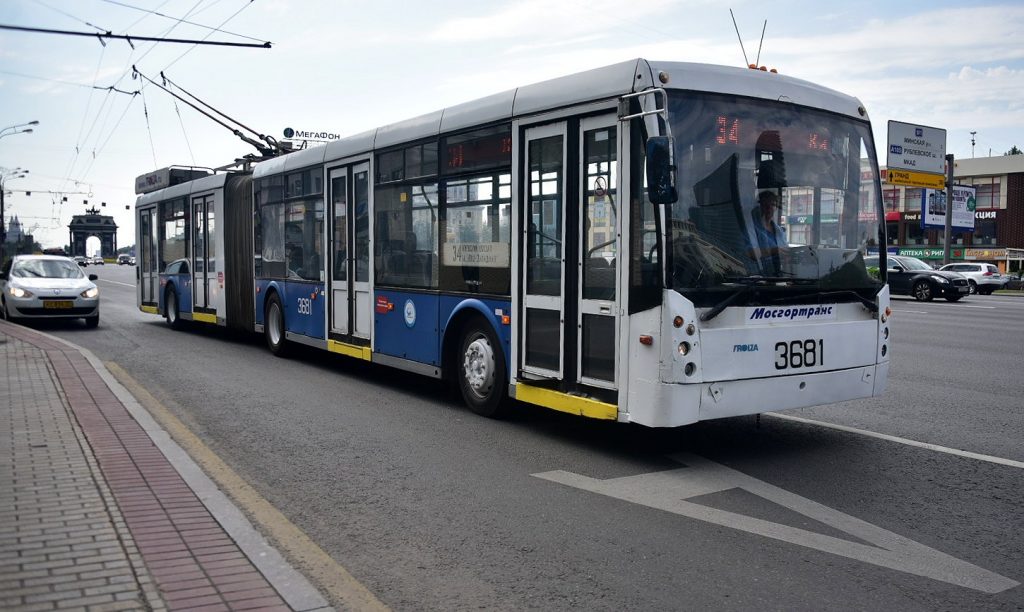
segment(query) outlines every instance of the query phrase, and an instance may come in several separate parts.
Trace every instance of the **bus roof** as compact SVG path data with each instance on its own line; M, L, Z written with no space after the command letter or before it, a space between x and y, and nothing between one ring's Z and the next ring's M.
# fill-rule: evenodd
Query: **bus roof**
M156 191L137 196L136 206L142 206L152 202L156 202L186 196L191 194L223 187L230 173L220 173L196 179L175 185Z
M254 178L342 159L353 155L480 125L505 121L587 102L613 99L625 94L657 86L673 89L714 92L792 103L862 118L860 101L855 98L813 83L792 77L752 69L682 62L656 62L643 59L629 61L528 85L443 109L256 164ZM669 81L663 85L657 75L664 72Z

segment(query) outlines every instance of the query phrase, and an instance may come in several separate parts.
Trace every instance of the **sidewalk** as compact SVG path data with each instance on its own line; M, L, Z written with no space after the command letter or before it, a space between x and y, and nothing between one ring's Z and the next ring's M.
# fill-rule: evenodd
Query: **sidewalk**
M50 336L0 320L0 610L328 610L324 598L275 552L205 476L89 354Z

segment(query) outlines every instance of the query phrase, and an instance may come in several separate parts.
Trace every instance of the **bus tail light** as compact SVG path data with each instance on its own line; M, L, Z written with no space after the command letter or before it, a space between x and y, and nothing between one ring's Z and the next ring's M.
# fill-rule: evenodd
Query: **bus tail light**
M642 345L649 346L653 346L653 337L650 335L640 335L639 340Z
M690 352L691 348L690 343L683 341L678 346L678 350L680 355L685 356Z
M674 317L673 322L674 327L679 328L684 324L684 318L678 315Z

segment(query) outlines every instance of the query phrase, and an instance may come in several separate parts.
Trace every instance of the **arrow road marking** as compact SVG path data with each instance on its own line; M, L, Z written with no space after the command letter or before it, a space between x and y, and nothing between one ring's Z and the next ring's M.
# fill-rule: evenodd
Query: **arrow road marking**
M603 480L560 470L532 474L536 477L591 492L801 546L987 593L997 593L1018 586L1018 582L961 560L856 518L695 455L685 453L671 456L687 467L672 470ZM871 546L686 501L691 498L739 488L846 533Z

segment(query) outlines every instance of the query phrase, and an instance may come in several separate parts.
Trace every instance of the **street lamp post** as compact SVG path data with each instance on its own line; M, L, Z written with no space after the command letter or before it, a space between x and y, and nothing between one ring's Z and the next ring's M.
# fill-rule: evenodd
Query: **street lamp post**
M0 129L0 138L11 135L21 133L29 133L34 132L32 128L25 126L34 126L39 124L39 120L35 120L21 124L17 124Z
M4 263L6 239L5 195L7 181L26 177L30 171L21 168L17 168L9 173L0 172L0 266Z
M5 197L5 181L17 178L24 178L29 171L16 168L14 171L6 174L0 172L0 266L4 262L6 238L6 232L5 209L4 201ZM32 133L33 129L27 126L34 126L39 125L39 120L34 120L26 123L11 125L0 130L0 138L11 135L22 133Z

